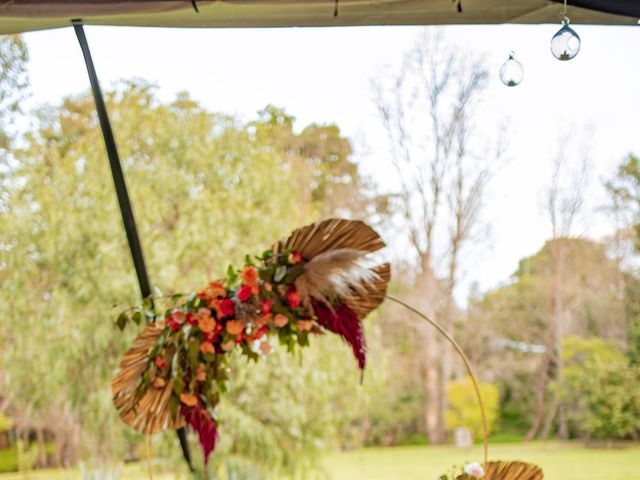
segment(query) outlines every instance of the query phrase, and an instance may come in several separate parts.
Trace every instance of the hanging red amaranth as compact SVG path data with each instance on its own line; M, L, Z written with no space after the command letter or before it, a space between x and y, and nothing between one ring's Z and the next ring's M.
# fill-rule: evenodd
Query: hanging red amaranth
M317 317L318 323L323 327L332 332L340 335L351 347L360 369L364 371L366 360L366 346L361 322L354 311L344 304L339 304L333 307L333 310L324 303L312 300L313 309Z
M193 407L189 407L183 404L181 406L181 413L187 423L198 433L200 445L203 453L205 466L207 465L210 454L215 449L217 438L217 423L209 413L200 403Z

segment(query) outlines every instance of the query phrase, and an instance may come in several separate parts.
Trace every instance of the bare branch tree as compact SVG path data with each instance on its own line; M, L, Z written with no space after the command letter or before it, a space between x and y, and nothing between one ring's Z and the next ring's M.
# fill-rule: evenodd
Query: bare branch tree
M483 59L464 55L459 48L447 42L440 32L428 31L405 57L397 75L373 82L374 99L390 145L391 160L399 180L399 191L395 198L406 236L418 261L417 298L423 308L439 311L441 323L452 334L457 310L453 294L459 282L461 253L479 225L486 186L504 156L504 149L500 147L496 158L476 153L481 137L474 127L476 110L487 84L488 72ZM425 382L429 388L425 413L429 442L440 443L444 440L444 412L447 408L446 386L453 374L453 357L447 348L441 350L434 340L430 329L424 328Z
M585 193L589 183L591 166L590 145L588 141L581 142L576 156L572 158L569 152L572 137L576 135L574 128L559 138L557 153L553 159L550 183L546 190L545 205L551 228L551 241L550 245L552 276L550 284L548 321L544 341L546 350L540 365L536 387L535 414L533 424L524 439L531 440L539 434L543 438L548 437L555 418L557 420L560 438L568 438L568 431L563 407L550 395L549 388L551 381L558 378L562 371L561 348L562 339L566 336L566 324L570 313L563 294L563 285L565 273L565 244L562 240L571 236L584 205Z

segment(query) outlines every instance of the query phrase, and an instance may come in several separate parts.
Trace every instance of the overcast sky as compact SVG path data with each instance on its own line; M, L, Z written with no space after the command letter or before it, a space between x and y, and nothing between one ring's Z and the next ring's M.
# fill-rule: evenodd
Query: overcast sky
M483 218L491 225L490 248L467 264L468 273L458 297L464 297L467 286L476 281L485 290L509 279L521 257L534 253L548 236L549 227L541 206L541 193L548 182L551 162L560 134L573 127L580 132L590 126L594 166L586 216L576 232L597 238L611 230L606 216L596 210L606 201L601 183L628 152L640 153L640 27L603 27L573 26L582 38L582 50L572 62L559 62L550 55L549 42L559 25L516 26L446 27L444 31L450 40L487 57L492 76L480 119L492 133L499 121L508 121L511 164L499 174L492 185ZM386 141L371 100L370 81L385 68L394 68L420 35L421 28L404 27L220 30L199 30L87 27L86 31L104 89L120 79L141 77L158 85L161 98L169 100L178 91L185 90L211 110L236 114L248 119L268 103L281 106L298 118L298 129L311 122L334 122L353 140L362 169L383 185L392 178ZM25 34L31 57L32 105L58 101L64 96L88 89L86 72L72 28ZM512 49L525 68L524 82L514 89L502 86L497 71Z

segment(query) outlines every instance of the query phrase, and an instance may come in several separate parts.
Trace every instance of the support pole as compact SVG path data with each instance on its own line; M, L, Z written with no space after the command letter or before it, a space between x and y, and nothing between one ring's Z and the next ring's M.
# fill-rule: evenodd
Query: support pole
M143 299L151 296L151 289L146 267L142 248L140 242L137 229L115 140L99 82L81 20L71 20L83 54L88 74L107 153L114 184L122 218L128 242L137 277L141 295ZM184 458L192 472L193 470L189 449L184 428L179 428L177 432Z

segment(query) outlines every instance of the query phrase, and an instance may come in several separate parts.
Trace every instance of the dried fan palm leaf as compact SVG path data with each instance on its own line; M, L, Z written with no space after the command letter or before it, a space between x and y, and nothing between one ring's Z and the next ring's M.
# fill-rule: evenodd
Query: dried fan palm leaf
M324 252L337 249L351 249L368 252L373 252L382 249L385 245L381 238L372 228L361 221L340 219L329 219L297 229L286 239L278 242L272 248L274 252L281 252L286 249L298 250L307 261Z
M535 465L519 461L512 461L508 462L498 461L492 461L487 464L485 470L485 475L481 478L484 480L542 480L544 476L541 468ZM459 480L470 480L473 478L467 475L462 475Z
M185 426L185 422L181 415L174 416L169 405L169 401L173 387L173 381L169 381L163 388L156 388L151 385L136 403L136 390L149 359L148 355L149 351L156 343L158 338L162 334L162 330L150 325L143 330L134 341L132 348L125 353L120 363L118 372L112 381L113 402L124 422L137 431L147 434L153 434L166 429L176 429Z
M377 308L386 298L387 287L391 277L391 267L389 263L385 263L374 268L372 270L376 277L373 281L369 282L364 285L365 291L354 293L345 299L346 304L355 312L360 319L364 319L369 313Z

